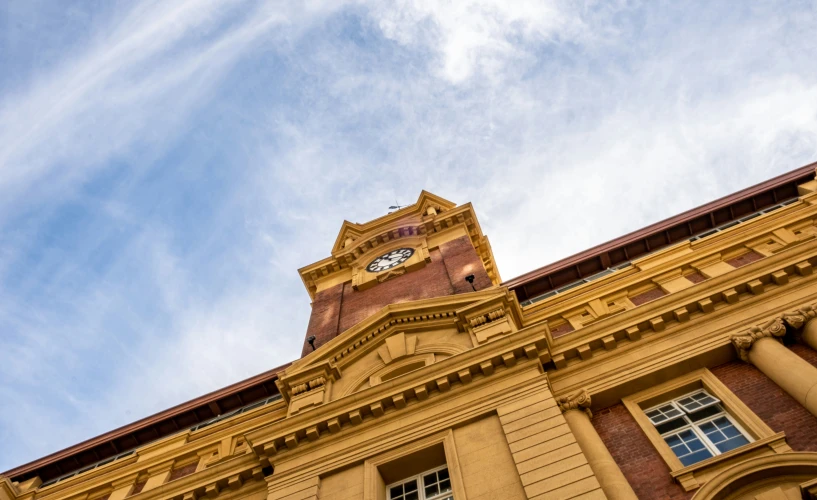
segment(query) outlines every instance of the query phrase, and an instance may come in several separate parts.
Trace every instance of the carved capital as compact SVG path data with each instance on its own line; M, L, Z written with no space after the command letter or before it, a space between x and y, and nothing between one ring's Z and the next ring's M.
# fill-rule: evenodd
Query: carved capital
M755 342L760 339L765 337L780 338L784 336L786 332L785 324L782 317L777 317L762 325L752 327L746 332L732 337L731 340L737 351L741 359L746 362L749 362L748 354Z
M559 397L558 402L559 407L563 413L572 410L580 410L587 413L588 417L592 418L592 413L589 408L591 404L591 398L585 389L583 389L572 395Z
M817 310L814 305L808 305L793 311L788 312L783 314L782 318L785 323L795 329L800 329L808 322L816 317L817 317Z

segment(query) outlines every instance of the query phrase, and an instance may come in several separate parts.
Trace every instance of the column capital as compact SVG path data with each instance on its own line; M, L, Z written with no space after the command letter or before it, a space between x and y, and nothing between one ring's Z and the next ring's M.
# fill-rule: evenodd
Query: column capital
M582 389L571 396L560 396L558 399L558 405L563 414L564 413L570 410L577 410L584 411L592 419L592 413L590 409L591 402L591 398L586 389Z
M817 316L817 307L814 305L808 305L783 314L782 318L785 322L787 324L793 328L800 329Z
M755 342L760 339L768 337L777 338L783 337L787 331L784 322L783 317L777 317L764 324L751 327L746 332L732 336L731 340L737 351L741 359L746 362L749 362L748 354Z

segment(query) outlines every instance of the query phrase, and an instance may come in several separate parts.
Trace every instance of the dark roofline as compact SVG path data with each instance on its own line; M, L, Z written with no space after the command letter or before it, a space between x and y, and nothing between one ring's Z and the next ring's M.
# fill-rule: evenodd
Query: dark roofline
M292 363L286 364L163 411L10 470L1 474L15 481L22 481L38 476L44 482L147 443L189 428L207 420L254 402L279 393L275 382L278 374Z
M504 282L503 285L515 291L520 302L537 296L557 288L686 239L692 236L776 204L787 199L798 196L797 185L813 179L817 162L815 162L654 224Z

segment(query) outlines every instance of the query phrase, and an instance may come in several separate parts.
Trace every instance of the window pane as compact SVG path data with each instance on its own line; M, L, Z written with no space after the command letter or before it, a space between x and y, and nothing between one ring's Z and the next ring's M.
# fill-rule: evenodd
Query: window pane
M450 479L445 479L440 482L440 491L442 492L451 491Z
M668 432L688 425L684 418L677 418L670 421L657 425L656 424L656 429L659 433L663 434Z
M748 439L741 434L728 418L721 417L700 426L702 430L707 429L707 436L716 446L721 452L725 452L749 443Z
M446 468L437 472L439 478L442 479L448 479L449 477L449 473L447 468Z
M656 410L650 412L648 412L647 415L652 421L655 424L659 423L667 419L666 418L666 417L662 415L660 411Z
M676 435L672 435L665 438L665 440L670 447L672 447L682 443L681 439L677 436Z
M710 417L724 411L717 403L713 405L705 408L695 412L688 415L693 422L701 420Z
M395 499L400 498L403 492L402 485L398 485L400 486L395 486L391 488L390 489L390 497L391 499Z
M404 489L406 492L415 491L417 490L417 483L416 479L404 483Z
M436 471L432 473L424 476L423 481L425 485L433 484L437 482L437 478Z
M715 446L723 453L739 447L749 443L748 439L741 435L737 436L719 443Z
M665 441L669 444L672 442L671 449L685 466L703 460L712 456L711 452L705 448L703 444L695 433L690 430L684 430L672 436L665 437Z
M425 488L425 493L426 497L430 497L439 493L438 486L437 488L436 482L435 484L427 485Z
M677 403L688 413L694 412L708 406L719 402L720 401L710 395L705 391L702 390L696 393L678 400Z
M696 440L691 441L686 443L686 444L690 449L692 451L697 451L700 449L704 448L704 446L702 442L696 439Z
M646 413L654 425L657 425L682 415L682 412L678 410L673 404L667 404Z
M725 437L729 438L735 437L741 435L737 428L733 426L730 426L723 429L722 428L722 432L727 436Z
M706 449L702 450L684 457L679 457L681 462L685 466L693 464L711 457L713 455Z
M414 491L410 493L408 493L404 496L405 500L418 500L418 492Z

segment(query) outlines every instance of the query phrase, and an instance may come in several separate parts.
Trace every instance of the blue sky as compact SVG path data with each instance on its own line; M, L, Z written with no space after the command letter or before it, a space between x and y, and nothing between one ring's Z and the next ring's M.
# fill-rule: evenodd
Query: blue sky
M318 1L296 2L223 0L133 1L7 0L0 5L0 401L0 471L10 468L291 360L299 354L311 306L295 269L327 256L343 218L360 222L382 215L393 202L411 203L423 188L459 203L472 200L506 279L817 159L817 2L507 1Z

